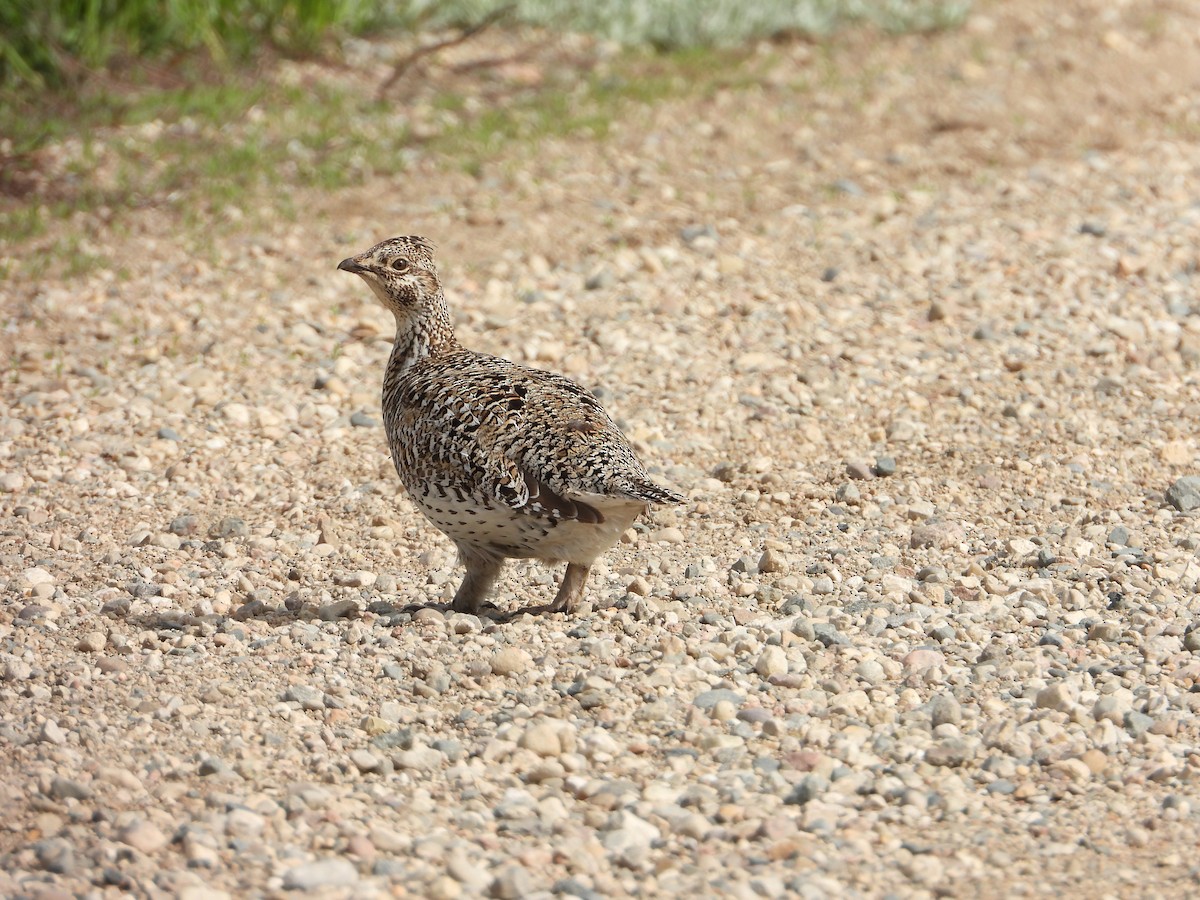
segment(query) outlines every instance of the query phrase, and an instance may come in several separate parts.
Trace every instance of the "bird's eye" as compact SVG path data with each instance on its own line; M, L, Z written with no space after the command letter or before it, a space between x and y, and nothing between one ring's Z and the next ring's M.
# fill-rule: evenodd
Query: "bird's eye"
M409 269L410 265L409 260L402 258L396 258L390 264L392 269L398 272L403 272Z

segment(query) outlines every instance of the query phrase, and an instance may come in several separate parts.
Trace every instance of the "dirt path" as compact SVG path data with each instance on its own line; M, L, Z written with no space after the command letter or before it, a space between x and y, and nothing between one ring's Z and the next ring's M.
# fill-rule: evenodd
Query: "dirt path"
M291 199L304 214L193 254L160 213L132 213L120 231L84 234L115 266L71 280L23 266L2 284L5 375L0 423L0 843L0 895L45 897L134 890L199 899L308 890L327 896L944 896L1185 897L1197 892L1200 642L1198 534L1200 422L1200 3L982 3L959 33L770 47L754 58L761 84L629 110L602 144L571 137L509 150L472 176L429 161L358 189ZM460 336L472 346L564 372L599 392L658 476L690 494L687 506L657 513L597 568L581 615L505 623L403 607L447 599L457 580L452 553L399 493L378 423L378 381L390 341L384 312L335 263L387 235L422 232L437 243ZM504 610L547 600L557 573L513 564L495 601Z

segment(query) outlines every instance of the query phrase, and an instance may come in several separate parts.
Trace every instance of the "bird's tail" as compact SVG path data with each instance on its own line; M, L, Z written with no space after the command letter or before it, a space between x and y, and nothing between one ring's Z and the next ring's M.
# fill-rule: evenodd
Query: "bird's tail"
M678 504L684 502L687 498L681 494L647 479L630 479L626 486L626 493L633 498L652 504Z

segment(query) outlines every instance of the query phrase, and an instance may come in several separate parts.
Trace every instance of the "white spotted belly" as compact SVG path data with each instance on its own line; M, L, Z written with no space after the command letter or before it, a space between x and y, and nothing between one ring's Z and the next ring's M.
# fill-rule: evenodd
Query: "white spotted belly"
M459 499L452 495L443 498L436 491L427 496L409 494L431 523L458 545L477 548L496 555L517 558L535 558L588 565L614 545L645 508L645 503L605 498L605 503L596 503L592 497L587 501L601 511L605 521L598 523L583 523L573 520L562 520L520 512L507 507L487 505L476 498Z

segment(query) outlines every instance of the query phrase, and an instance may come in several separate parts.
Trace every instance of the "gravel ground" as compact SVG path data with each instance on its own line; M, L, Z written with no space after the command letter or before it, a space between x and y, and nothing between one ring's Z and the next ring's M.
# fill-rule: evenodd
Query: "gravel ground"
M1089 897L1195 896L1200 825L1200 558L1200 391L1200 4L1067 2L1050 19L1034 0L980 5L959 33L887 40L848 34L828 49L785 45L760 85L631 112L603 145L565 139L511 152L474 179L419 160L409 174L307 201L308 215L190 253L153 209L131 214L122 232L70 224L119 265L72 280L38 268L38 246L5 250L22 261L4 284L4 398L0 418L0 895L333 896ZM581 614L496 621L438 611L460 577L447 544L400 494L379 425L378 382L389 345L386 314L334 266L350 250L403 231L436 240L461 336L473 346L565 372L598 391L659 478L689 493L685 506L657 511L595 568ZM546 601L557 572L514 563L495 598L501 611Z

